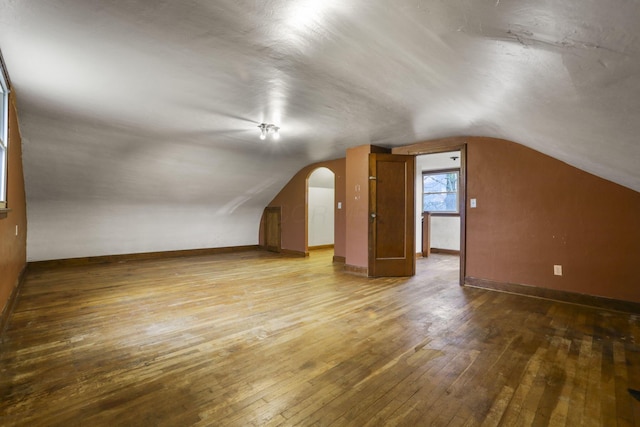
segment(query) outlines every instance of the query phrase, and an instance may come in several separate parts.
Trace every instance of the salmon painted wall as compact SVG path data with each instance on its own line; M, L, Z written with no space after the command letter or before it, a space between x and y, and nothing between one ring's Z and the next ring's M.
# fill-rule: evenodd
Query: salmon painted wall
M371 150L370 144L347 149L346 154L347 179L346 184L347 212L346 225L348 236L346 244L346 265L364 268L368 267L368 195L369 157Z
M477 208L471 209L467 199L467 276L501 282L527 285L630 301L640 302L640 193L605 180L513 142L489 138L469 138L467 148L467 198L477 198ZM554 265L562 265L563 276L554 276Z
M334 255L338 257L345 257L345 251L345 173L346 167L344 159L321 162L307 166L294 175L273 200L269 203L269 207L281 207L282 211L281 224L281 249L304 253L307 252L307 246L306 235L307 223L306 219L307 181L311 173L319 167L325 167L331 170L335 175L335 214ZM264 244L261 226L259 239L261 245ZM337 202L342 202L342 209L337 209Z
M347 234L346 251L346 265L363 269L368 269L369 243L369 158L371 153L391 153L390 149L373 145L363 145L347 149L346 166L347 170L346 189L347 209L346 230Z
M9 101L9 130L8 155L7 201L10 212L0 215L0 311L4 310L11 294L18 281L20 275L26 264L26 236L27 228L25 194L22 164L22 151L20 131L18 126L17 113L14 92L11 91ZM16 237L16 225L19 229Z
M640 302L640 286L638 268L640 264L640 193L590 174L514 142L486 137L459 137L446 140L424 142L400 148L394 152L415 154L430 148L467 144L467 186L466 277L517 284L636 302ZM368 156L372 146L349 148L341 177L346 177L345 204L340 221L346 233L336 233L349 238L341 241L348 265L366 267L368 234ZM305 178L316 167L326 165L322 163L304 168L269 206L274 206L283 200L283 222L287 218L287 226L283 225L283 247L302 251L304 232L303 208L296 212L297 200L303 200ZM563 276L555 276L553 265L562 265ZM477 208L469 208L469 198L477 199Z

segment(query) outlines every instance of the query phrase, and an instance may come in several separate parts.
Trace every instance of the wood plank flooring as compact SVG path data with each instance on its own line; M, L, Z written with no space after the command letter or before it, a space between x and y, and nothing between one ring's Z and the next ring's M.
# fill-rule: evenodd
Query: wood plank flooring
M144 261L30 271L0 346L0 425L58 426L290 426L294 425L343 426L529 426L627 426L640 425L640 404L627 389L640 389L640 320L637 316L472 288L457 286L457 257L437 254L419 261L415 278L368 279L344 273L331 263L332 250L313 251L310 258L286 258L260 251L235 254Z

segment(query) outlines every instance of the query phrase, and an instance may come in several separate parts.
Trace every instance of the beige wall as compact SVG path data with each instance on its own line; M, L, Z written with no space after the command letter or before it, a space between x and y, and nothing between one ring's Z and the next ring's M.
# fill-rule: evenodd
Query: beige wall
M0 216L0 309L4 310L11 294L18 281L21 272L26 264L26 235L27 231L25 194L22 164L22 154L21 139L18 124L14 93L10 93L9 111L9 132L7 198L9 213ZM18 236L16 236L16 226L18 226Z

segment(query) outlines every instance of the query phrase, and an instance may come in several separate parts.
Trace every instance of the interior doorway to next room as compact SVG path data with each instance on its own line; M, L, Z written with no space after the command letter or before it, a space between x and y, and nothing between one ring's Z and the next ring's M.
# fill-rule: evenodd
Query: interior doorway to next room
M328 168L322 167L314 170L310 175L307 181L307 246L308 250L333 248L335 240L335 174Z
M463 190L464 186L462 180L464 175L461 171L462 165L461 150L450 151L416 156L416 252L419 257L428 257L434 254L442 254L460 257L462 241L461 236L463 224L462 215L465 206Z

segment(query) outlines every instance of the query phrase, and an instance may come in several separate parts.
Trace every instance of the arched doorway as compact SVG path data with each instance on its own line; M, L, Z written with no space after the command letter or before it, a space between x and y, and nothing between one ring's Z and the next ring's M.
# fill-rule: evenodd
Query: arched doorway
M335 175L329 168L321 167L314 170L309 176L307 183L307 246L308 250L327 248L333 248L335 240Z

